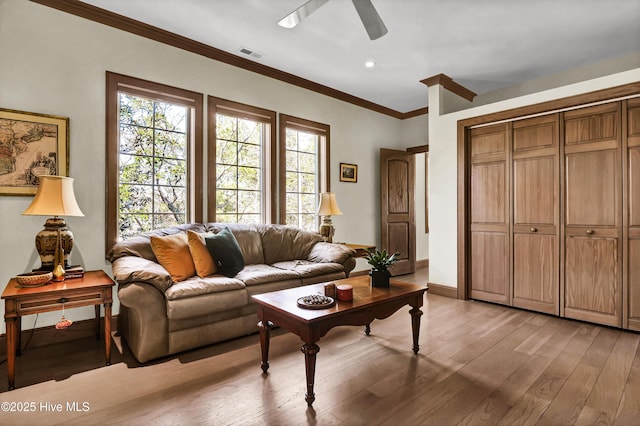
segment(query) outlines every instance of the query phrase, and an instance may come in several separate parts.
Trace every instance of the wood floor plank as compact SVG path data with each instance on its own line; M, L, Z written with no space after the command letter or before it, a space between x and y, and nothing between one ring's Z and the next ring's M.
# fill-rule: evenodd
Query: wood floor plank
M614 425L620 426L632 424L640 419L640 344L636 351L635 358L631 368L627 382L624 390L619 408L615 418Z

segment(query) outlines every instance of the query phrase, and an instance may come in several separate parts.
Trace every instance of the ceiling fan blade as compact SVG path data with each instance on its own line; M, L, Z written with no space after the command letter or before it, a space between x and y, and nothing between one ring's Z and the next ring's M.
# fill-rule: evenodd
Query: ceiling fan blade
M293 28L299 24L303 20L329 1L330 0L309 0L291 13L287 15L278 22L279 26L287 28Z
M371 40L375 40L385 35L388 31L382 20L370 0L352 0L353 3L368 34Z

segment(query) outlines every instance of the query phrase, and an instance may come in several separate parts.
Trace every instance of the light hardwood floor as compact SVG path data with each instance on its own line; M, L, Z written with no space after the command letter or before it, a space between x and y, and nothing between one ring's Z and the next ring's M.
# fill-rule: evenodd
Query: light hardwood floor
M196 350L140 366L117 342L112 365L105 368L101 343L91 338L33 348L18 359L17 389L6 393L6 365L2 364L0 403L37 403L33 413L0 413L0 424L25 424L264 425L477 425L535 425L640 424L640 334L612 329L479 302L467 302L428 294L423 312L418 356L411 351L410 316L405 308L385 320L373 322L371 336L365 336L361 327L342 327L331 330L319 343L315 389L317 398L311 410L304 401L305 375L299 337L276 329L271 341L270 368L267 376L261 373L259 339L254 335ZM62 404L62 412L46 411L43 403ZM426 284L424 272L403 278ZM81 411L67 411L67 403L75 403Z

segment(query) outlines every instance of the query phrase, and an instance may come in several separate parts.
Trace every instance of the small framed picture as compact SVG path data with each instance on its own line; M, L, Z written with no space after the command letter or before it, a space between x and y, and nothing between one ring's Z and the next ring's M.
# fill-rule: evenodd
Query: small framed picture
M354 164L340 163L340 181L345 182L357 182L358 172L358 166Z

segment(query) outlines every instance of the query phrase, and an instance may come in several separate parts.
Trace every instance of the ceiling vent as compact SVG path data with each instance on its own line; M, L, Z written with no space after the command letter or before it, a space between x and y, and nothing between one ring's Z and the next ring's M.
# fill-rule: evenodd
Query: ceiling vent
M250 56L256 59L260 59L263 55L250 49L243 46L238 50L238 51L243 54L249 56Z

